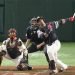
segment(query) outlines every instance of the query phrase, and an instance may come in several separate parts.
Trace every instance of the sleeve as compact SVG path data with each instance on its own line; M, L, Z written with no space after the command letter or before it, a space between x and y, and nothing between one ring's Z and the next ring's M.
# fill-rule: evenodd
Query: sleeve
M41 30L37 30L37 34L39 39L41 36L42 34L43 36L43 32Z
M9 38L8 38L2 42L2 45L7 45L7 42L11 39Z
M27 39L31 39L31 31L30 27L28 27L26 33L26 35Z

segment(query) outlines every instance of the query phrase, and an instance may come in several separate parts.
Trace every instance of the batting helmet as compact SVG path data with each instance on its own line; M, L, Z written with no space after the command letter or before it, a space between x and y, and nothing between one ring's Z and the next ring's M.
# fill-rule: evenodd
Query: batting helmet
M37 22L41 21L39 20L42 19L44 20L45 19L41 16L37 16Z

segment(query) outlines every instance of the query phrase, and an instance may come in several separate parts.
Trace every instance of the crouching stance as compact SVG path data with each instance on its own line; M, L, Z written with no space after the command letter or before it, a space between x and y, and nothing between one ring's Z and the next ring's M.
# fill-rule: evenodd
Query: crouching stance
M10 28L12 29L9 29L8 34L9 38L7 38L7 39L3 41L2 45L0 47L0 65L2 61L2 58L3 56L8 59L13 61L16 65L16 68L19 70L30 70L33 68L31 67L27 64L27 59L28 53L26 48L24 44L20 38L17 38L17 33L15 29L14 28Z

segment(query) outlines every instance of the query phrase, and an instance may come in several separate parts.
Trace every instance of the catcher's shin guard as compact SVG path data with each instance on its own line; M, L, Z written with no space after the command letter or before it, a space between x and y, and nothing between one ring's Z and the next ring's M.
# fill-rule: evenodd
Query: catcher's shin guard
M1 65L3 58L4 57L0 56L0 67Z
M24 52L23 55L23 59L20 61L28 64L28 53L26 57L25 55Z
M22 63L17 66L17 70L23 71L26 70L32 70L32 67L27 64Z
M17 67L18 70L32 70L32 67L28 65L28 54L27 56L23 55L23 57L20 62L20 63Z

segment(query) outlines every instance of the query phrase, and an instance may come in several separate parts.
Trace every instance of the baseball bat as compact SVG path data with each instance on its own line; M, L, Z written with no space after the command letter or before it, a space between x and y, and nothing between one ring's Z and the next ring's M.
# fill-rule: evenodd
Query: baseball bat
M75 12L73 15L73 19L75 16Z

